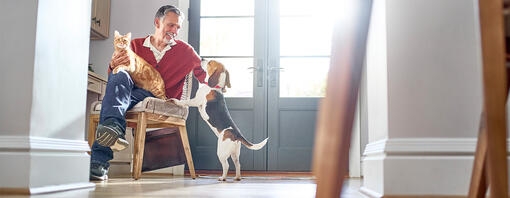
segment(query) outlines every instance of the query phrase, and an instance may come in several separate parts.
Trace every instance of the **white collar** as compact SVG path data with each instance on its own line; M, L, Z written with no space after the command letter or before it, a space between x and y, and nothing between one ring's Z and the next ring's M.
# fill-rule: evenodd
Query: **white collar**
M148 35L144 41L143 46L148 47L152 50L150 51L155 51L159 52L156 47L154 47L150 41L150 39L152 36L153 35L149 35L149 37ZM165 46L165 47L160 53L164 54L164 53L170 49L171 49L171 47L177 44L173 38L167 46Z

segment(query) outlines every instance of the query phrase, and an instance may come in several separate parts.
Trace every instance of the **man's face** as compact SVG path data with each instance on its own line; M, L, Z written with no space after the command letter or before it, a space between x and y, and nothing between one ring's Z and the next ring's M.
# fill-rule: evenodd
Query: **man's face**
M158 37L162 37L165 42L168 43L172 40L177 36L182 24L181 18L176 14L172 12L168 12L162 20L160 19L156 19L156 33Z

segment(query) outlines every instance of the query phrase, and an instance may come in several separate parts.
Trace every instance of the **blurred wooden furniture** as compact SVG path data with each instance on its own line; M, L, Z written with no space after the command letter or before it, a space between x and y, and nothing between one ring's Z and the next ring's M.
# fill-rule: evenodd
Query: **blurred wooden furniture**
M156 98L148 97L136 105L126 113L127 126L135 129L134 145L133 152L133 170L132 175L135 180L139 179L141 176L142 165L144 153L146 133L146 128L160 128L175 127L179 128L179 132L191 177L195 180L196 176L186 128L186 121L188 114L188 108L175 105L175 104ZM91 146L95 139L96 135L96 130L99 120L100 102L93 104L93 113L91 113L90 118L88 136L89 145ZM183 94L181 99L189 99L191 90L193 74L191 73L187 75L185 85L183 89Z
M89 127L87 123L89 123L89 116L91 112L91 108L90 108L94 102L100 101L103 99L105 91L107 81L105 78L98 74L90 71L88 71L87 89L86 114L86 120L85 124L86 128L84 132L85 132L86 135Z
M352 21L337 22L334 32L334 36L332 44L331 64L328 76L326 95L321 102L319 109L312 168L317 182L316 197L324 198L335 197L340 197L344 179L344 175L348 175L348 158L351 139L351 135L360 82L361 80L363 63L365 58L367 36L371 13L372 1L348 1L353 4L354 2L357 16L349 18Z
M481 117L478 140L474 162L469 193L468 197L485 197L489 185L491 197L508 197L508 182L506 134L506 101L508 93L508 89L507 72L505 66L506 53L505 50L505 40L503 14L503 0L495 0L487 1L479 0L480 23L482 43L483 75L484 110Z

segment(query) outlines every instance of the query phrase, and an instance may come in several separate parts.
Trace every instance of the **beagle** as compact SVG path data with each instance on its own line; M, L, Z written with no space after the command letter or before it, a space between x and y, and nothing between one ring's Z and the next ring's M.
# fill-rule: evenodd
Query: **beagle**
M229 167L228 158L231 157L236 169L236 175L234 179L237 181L241 181L240 166L239 158L240 154L241 144L252 150L258 150L266 145L268 138L257 144L254 144L250 142L242 135L240 130L234 122L227 108L223 93L226 92L226 87L230 87L229 73L221 63L213 60L210 61L203 61L203 65L207 64L207 73L209 77L206 84L201 84L197 92L195 97L189 100L185 100L169 99L174 103L181 106L188 106L197 107L202 118L209 126L218 138L217 149L217 155L223 170L222 176L217 180L222 181L226 181L227 172Z

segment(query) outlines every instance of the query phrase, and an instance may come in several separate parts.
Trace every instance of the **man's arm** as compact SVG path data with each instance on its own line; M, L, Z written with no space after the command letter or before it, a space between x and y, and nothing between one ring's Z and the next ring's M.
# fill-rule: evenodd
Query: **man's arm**
M199 82L201 83L205 83L205 79L207 74L200 65L200 64L193 69L194 75Z

